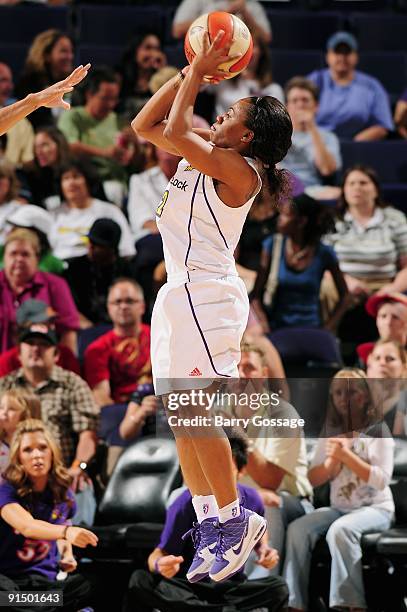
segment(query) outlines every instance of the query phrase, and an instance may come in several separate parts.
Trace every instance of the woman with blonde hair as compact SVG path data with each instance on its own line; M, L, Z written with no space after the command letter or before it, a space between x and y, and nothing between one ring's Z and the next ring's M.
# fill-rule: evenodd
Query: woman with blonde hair
M80 574L69 575L65 580L56 582L57 572L62 569L69 574L76 569L77 564L72 552L72 545L83 548L88 545L97 546L97 537L92 531L71 525L71 519L75 511L75 500L70 490L71 478L62 463L59 449L54 439L43 423L35 419L27 419L18 426L12 441L10 451L10 463L4 474L5 483L0 486L0 591L42 591L63 590L63 607L46 606L47 610L75 611L87 605L90 595L90 585ZM57 550L61 557L58 563Z
M66 78L73 71L74 47L73 42L68 34L56 29L48 29L38 34L34 39L27 55L21 79L17 88L18 97L24 97L30 92L40 90ZM34 127L54 123L53 114L49 108L42 108L31 115L30 120Z
M39 397L23 389L10 389L3 394L0 400L0 484L3 482L2 475L9 463L9 454L11 441L19 423L29 418L41 419L41 403Z
M76 331L79 327L79 316L69 288L65 280L53 274L39 270L40 243L37 235L28 229L17 229L7 235L4 252L4 270L0 270L0 351L6 350L15 344L16 336L16 311L19 306L28 299L33 298L43 301L57 313L56 320L56 330L60 337L61 344L68 346L75 354L76 350Z
M292 522L288 527L286 543L286 556L283 573L290 591L289 602L291 612L309 611L308 596L308 585L311 562L311 551L321 536L326 536L332 559L329 604L330 608L355 612L364 612L367 607L363 583L361 539L363 534L389 529L394 516L394 502L389 485L394 466L394 440L390 437L374 437L380 433L385 436L387 428L369 427L375 424L376 414L371 412L373 405L373 393L362 371L349 369L338 372L332 382L330 393L331 408L326 419L336 426L336 437L320 438L317 444L308 474L311 484L315 487L330 482L330 506L318 509Z

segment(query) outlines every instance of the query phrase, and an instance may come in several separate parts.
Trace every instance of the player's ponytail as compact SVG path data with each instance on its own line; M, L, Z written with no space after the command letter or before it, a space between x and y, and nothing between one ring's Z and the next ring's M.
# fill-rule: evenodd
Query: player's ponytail
M250 103L248 110L246 122L247 127L254 132L254 137L251 143L250 154L253 158L260 160L265 170L269 189L276 205L280 200L289 195L291 184L288 173L276 168L276 164L282 160L290 147L293 128L290 117L284 105L271 95L257 98L253 97L248 99Z

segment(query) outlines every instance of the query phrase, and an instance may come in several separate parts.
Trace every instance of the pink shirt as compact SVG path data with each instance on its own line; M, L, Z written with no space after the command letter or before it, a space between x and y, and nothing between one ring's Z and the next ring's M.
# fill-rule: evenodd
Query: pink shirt
M38 271L20 294L16 295L11 288L6 278L4 270L0 270L0 351L4 351L12 347L16 342L16 310L25 301L33 298L41 300L51 307L59 314L56 320L56 329L59 334L68 330L79 330L79 315L75 305L69 288L65 280L51 273Z

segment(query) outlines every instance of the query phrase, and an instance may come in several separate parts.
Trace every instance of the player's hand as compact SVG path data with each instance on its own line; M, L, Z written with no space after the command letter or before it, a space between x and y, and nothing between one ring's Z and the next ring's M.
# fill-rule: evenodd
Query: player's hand
M60 559L59 564L60 569L65 572L70 573L76 570L77 566L77 562L74 556L70 554L69 555L65 555Z
M89 545L96 546L98 542L98 537L92 532L86 529L79 527L73 526L69 526L66 532L65 536L67 541L74 545L79 547L84 548Z
M258 557L256 564L260 565L265 568L270 570L274 568L278 564L279 560L279 555L277 550L272 548L265 544L261 544L256 550Z
M211 45L209 41L209 34L206 32L203 33L202 44L202 48L196 55L192 63L192 69L203 81L205 77L213 82L219 81L224 78L225 72L218 69L218 66L224 62L239 58L241 54L233 56L228 56L228 49L224 47L219 48L219 44L224 34L224 30L220 30Z
M184 560L182 556L167 555L158 559L156 566L160 574L167 578L171 578L179 572L180 566L183 561Z
M70 104L63 99L64 94L71 92L75 86L85 78L90 68L90 63L85 66L81 65L76 68L68 77L41 91L30 95L34 100L37 107L44 106L48 108L57 108L70 109Z

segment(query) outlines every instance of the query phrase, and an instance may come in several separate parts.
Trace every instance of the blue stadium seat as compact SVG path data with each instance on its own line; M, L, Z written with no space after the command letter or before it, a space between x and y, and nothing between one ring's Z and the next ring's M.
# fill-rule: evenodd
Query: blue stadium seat
M168 65L174 66L180 68L184 67L187 62L185 55L183 44L177 44L175 45L168 45L164 46L164 53L166 54L167 60Z
M112 325L103 323L89 328L81 329L78 333L78 338L77 342L78 348L78 357L80 362L83 363L84 354L87 347L100 336L106 333L112 329Z
M85 63L91 62L93 67L102 65L114 67L119 62L124 49L118 46L86 45L81 45L77 50L78 63L87 64Z
M407 53L399 52L369 52L361 53L358 68L361 71L365 72L378 79L390 95L392 102L396 101L398 96L405 89L407 81Z
M123 48L132 37L139 34L154 32L162 39L164 31L164 18L162 13L155 7L116 6L112 7L98 6L80 6L78 10L79 39L83 45L95 44L112 46L117 45Z
M376 170L382 183L407 183L407 141L390 141L366 142L341 141L341 150L344 170L355 163L362 163L372 167Z
M267 13L273 30L272 47L280 49L315 49L320 51L325 49L326 42L330 35L343 27L343 17L338 13L325 13L297 12L293 13L289 12L279 12L268 9Z
M28 49L25 45L19 44L0 44L0 62L7 64L10 68L12 70L15 82L17 82L19 75L23 68L25 61Z
M69 13L66 7L50 7L27 5L13 7L0 7L0 39L1 43L8 43L29 45L34 37L39 33L50 28L55 28L64 31L69 31L70 27L69 22Z
M386 183L382 185L383 196L385 201L395 207L407 214L407 183Z
M319 51L309 50L292 50L272 49L271 53L273 80L283 86L291 78L295 76L307 75L314 70L320 69L324 67L324 54Z
M359 47L361 51L373 51L377 50L386 51L407 51L407 16L402 15L380 14L375 15L371 14L356 13L351 16L351 22L352 28L359 42Z

